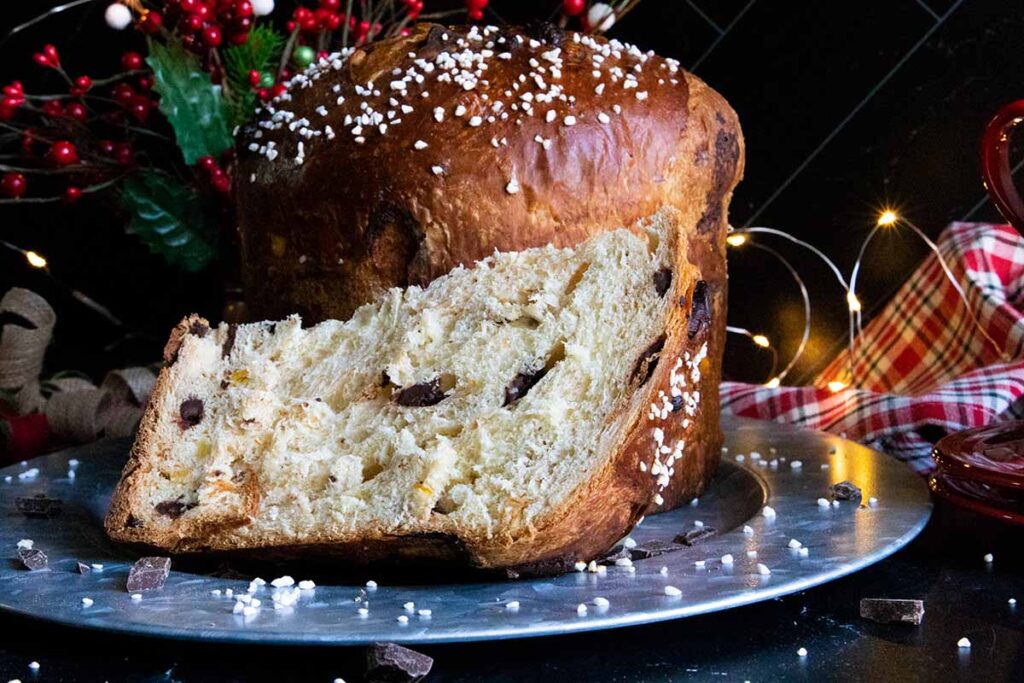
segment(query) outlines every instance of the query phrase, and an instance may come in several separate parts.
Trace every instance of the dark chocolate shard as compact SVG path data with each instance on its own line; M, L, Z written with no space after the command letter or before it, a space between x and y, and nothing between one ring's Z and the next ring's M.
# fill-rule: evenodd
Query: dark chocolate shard
M598 560L598 564L604 564L609 565L613 564L620 559L631 559L631 551L622 545L617 545Z
M77 572L82 575L90 574L92 570L91 566L85 563L78 561L76 565Z
M637 545L629 550L630 554L630 559L634 561L646 559L681 550L681 546L656 540L652 540L645 543Z
M522 29L527 36L552 46L559 47L563 45L565 37L565 33L557 26L551 22L538 20L534 20L525 24Z
M179 409L180 417L180 423L183 429L188 429L198 424L202 421L204 414L204 404L202 400L195 397L191 397L182 402Z
M863 598L860 602L860 617L883 624L900 623L918 625L922 622L925 609L922 600L906 599Z
M235 343L238 325L233 323L228 325L224 343L222 347L222 357L226 358L230 355Z
M46 569L48 565L48 558L44 552L36 548L20 548L18 551L19 558L23 566L30 571L34 571Z
M369 647L367 651L366 670L364 680L368 683L415 683L422 680L431 670L433 663L433 659L426 655L393 643L378 643Z
M672 272L670 268L664 267L654 273L653 280L655 290L659 297L664 297L671 285L672 279Z
M541 380L546 374L548 369L545 365L536 370L521 372L516 375L505 389L505 397L503 406L507 406L527 394L529 390Z
M683 408L684 404L684 399L682 395L673 395L671 401L672 411L673 413L677 412Z
M130 570L125 589L130 593L140 592L162 588L169 575L171 561L169 557L144 557L135 562Z
M707 282L701 279L696 283L692 294L687 329L688 338L692 339L710 327L711 319L711 305Z
M154 507L157 513L175 519L179 517L187 511L196 506L193 504L187 504L180 499L170 500L157 503Z
M59 515L62 509L62 500L48 497L44 494L38 494L33 497L20 497L16 498L16 509L27 517L36 518L47 518Z
M201 338L205 337L209 330L209 326L204 322L196 320L192 322L189 328L190 333Z
M695 528L678 535L673 540L674 542L685 546L694 546L702 542L712 536L716 535L716 531L713 527L706 526L699 528Z
M667 338L665 334L661 334L637 359L630 380L634 382L641 378L640 384L646 383L652 376L659 362L661 353Z
M849 481L845 481L831 485L829 489L829 495L832 500L849 501L859 503L862 498L862 493L861 489Z
M439 377L429 381L409 386L400 390L394 394L394 401L399 405L407 407L423 407L435 405L446 398L447 394L441 389Z

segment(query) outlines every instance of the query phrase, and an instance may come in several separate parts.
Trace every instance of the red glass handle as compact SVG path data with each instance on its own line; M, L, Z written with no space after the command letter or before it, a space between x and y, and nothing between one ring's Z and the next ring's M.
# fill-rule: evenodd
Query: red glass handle
M985 186L1001 214L1019 231L1024 233L1024 202L1013 183L1009 154L1010 141L1009 137L1012 129L1024 121L1024 100L1017 100L1006 105L998 111L988 124L983 135L981 155L982 163L982 172Z

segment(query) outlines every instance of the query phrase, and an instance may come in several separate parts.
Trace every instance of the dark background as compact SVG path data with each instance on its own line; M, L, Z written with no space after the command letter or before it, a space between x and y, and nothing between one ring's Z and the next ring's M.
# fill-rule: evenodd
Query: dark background
M747 141L747 171L732 204L732 225L766 225L792 233L820 247L848 271L881 206L890 204L934 238L950 221L997 219L979 180L977 147L986 119L1004 102L1024 96L1024 8L1006 0L864 0L856 3L813 0L645 0L611 34L678 59L724 95L740 115ZM0 249L0 292L14 283L43 293L58 311L59 321L48 359L48 371L75 369L98 375L110 368L156 360L168 330L183 315L194 310L218 320L224 298L221 272L215 269L195 276L171 269L125 231L112 199L87 199L75 206L0 206L0 238L45 254L60 285L27 267L20 256ZM0 44L0 84L18 77L30 84L40 72L30 54L46 41L57 44L68 72L99 77L116 71L121 51L142 46L138 34L111 32L101 19L107 0L100 0L50 19ZM802 331L802 308L792 279L763 253L747 248L731 253L730 323L768 334L786 359ZM791 258L812 289L815 310L812 343L790 382L807 381L841 346L847 318L842 293L825 269L793 248L774 241ZM923 244L905 230L885 233L871 248L859 289L867 314L878 309L927 253ZM730 378L764 381L771 357L735 337L727 348L726 373ZM493 9L510 22L547 13L558 1L492 0ZM0 34L57 3L52 0L3 2ZM68 288L79 289L108 307L132 329L131 336L69 298ZM278 0L277 19L283 20L291 2ZM427 11L461 3L427 1Z

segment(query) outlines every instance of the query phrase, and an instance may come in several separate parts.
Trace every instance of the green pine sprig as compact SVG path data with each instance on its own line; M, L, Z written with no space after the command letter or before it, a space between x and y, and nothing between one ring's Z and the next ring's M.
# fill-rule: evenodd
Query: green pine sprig
M249 72L274 73L285 42L284 37L267 24L257 24L250 32L245 43L229 47L223 51L223 60L225 75L232 98L231 117L234 125L239 125L249 120L256 105L256 95L249 80Z

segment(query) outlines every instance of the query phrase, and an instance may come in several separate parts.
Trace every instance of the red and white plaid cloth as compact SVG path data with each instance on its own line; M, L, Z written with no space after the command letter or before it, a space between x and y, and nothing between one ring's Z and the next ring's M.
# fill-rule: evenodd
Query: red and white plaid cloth
M772 420L833 432L870 445L909 463L917 472L928 473L934 466L929 454L933 442L946 433L1024 416L1024 240L1011 226L953 222L938 239L939 250L963 290L978 321L996 345L984 337L944 273L935 254L930 255L858 339L853 375L858 386L833 393L827 387L828 381L849 381L849 354L845 349L815 379L812 387L770 387L731 382L722 383L722 409L737 415Z

